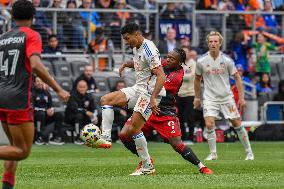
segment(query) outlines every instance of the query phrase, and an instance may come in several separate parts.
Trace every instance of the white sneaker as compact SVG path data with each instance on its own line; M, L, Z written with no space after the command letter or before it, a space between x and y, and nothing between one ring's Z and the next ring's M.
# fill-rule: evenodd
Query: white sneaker
M97 140L94 147L97 148L101 148L108 149L112 147L112 143L111 142L101 138L98 140Z
M248 152L250 153L247 153L247 155L245 159L246 160L254 160L254 154L252 152Z
M143 164L140 168L139 165L131 175L130 173L130 176L134 176L149 175L154 175L155 170L153 164L149 164L145 166Z
M217 160L217 153L211 153L204 159L208 161L214 160Z

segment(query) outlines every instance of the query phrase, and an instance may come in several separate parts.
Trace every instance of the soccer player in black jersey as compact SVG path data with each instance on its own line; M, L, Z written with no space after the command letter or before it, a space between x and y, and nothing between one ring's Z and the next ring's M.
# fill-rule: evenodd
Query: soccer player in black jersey
M35 13L35 9L30 1L26 0L17 0L12 7L12 15L17 27L0 36L0 119L3 128L10 142L11 146L0 146L0 159L4 160L4 173L2 179L3 184L2 189L9 189L13 188L15 181L15 177L17 162L28 157L30 153L33 141L34 134L33 111L31 104L31 94L30 94L32 83L32 70L34 70L36 74L56 92L63 101L67 101L70 95L57 84L51 77L48 72L42 64L40 56L42 49L41 39L38 33L30 29Z

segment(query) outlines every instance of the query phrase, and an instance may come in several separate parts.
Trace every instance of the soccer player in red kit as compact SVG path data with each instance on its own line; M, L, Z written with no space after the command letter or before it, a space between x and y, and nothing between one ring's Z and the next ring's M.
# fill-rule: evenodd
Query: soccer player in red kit
M17 0L12 7L12 15L17 27L0 36L0 119L3 128L10 142L10 146L0 146L0 159L4 160L4 173L2 179L3 184L2 189L9 189L13 188L15 181L15 177L17 162L28 157L30 153L33 141L34 133L33 114L33 110L31 106L31 94L30 94L32 83L32 68L36 74L56 92L63 101L67 101L70 95L55 82L41 63L40 55L42 50L42 46L40 37L38 33L29 28L31 25L36 11L31 2L27 0Z
M175 97L182 83L184 73L183 69L181 65L185 60L186 55L183 49L175 48L173 51L169 52L167 56L166 61L163 65L166 76L166 80L164 86L166 90L166 96L161 98L162 99L159 105L159 114L155 114L153 113L142 129L143 133L146 135L154 129L164 138L165 142L170 143L174 150L177 152L186 160L197 166L199 170L202 174L213 174L213 171L208 168L201 163L194 153L189 147L185 145L181 139L181 133L179 121L177 115L176 101ZM131 121L131 117L126 123L122 130L120 134L120 138L123 143L128 150L137 155L137 149L133 140L127 135L127 131ZM131 175L142 175L143 173L142 167L140 162L137 168Z

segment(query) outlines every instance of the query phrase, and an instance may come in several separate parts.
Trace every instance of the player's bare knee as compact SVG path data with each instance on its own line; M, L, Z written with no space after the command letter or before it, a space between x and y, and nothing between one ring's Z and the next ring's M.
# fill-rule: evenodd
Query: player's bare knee
M215 124L214 121L210 120L208 120L204 123L206 124L206 128L209 130L211 130L215 128Z
M231 122L233 127L240 127L241 125L241 120L239 119L233 119L235 120L230 120L230 122Z
M17 158L13 159L18 161L26 159L29 155L30 154L30 150L26 149L23 149L19 148L16 150L17 156Z

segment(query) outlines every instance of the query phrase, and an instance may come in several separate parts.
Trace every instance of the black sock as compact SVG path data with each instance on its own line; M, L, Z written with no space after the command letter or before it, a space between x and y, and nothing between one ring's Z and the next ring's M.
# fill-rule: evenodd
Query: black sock
M195 165L197 165L201 162L200 161L196 156L192 150L192 149L186 146L182 143L181 143L179 144L175 147L175 150L186 160L190 162Z
M3 182L2 187L2 189L13 189L13 186L11 185L7 182Z
M125 147L134 154L138 156L139 158L138 152L137 154L136 146L134 141L122 141Z

